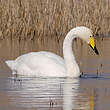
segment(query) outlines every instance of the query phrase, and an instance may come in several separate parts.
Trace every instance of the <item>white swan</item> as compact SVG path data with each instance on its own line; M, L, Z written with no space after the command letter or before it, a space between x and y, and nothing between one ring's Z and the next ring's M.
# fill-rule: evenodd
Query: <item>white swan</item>
M74 56L72 49L72 42L74 38L78 37L80 38L90 45L93 50L95 50L96 54L98 54L98 51L97 51L92 33L94 33L89 28L82 26L74 28L66 35L66 36L64 40L63 47L63 51L64 59L61 57L53 53L44 51L36 52L34 52L28 53L18 57L16 60L10 60L6 61L6 63L11 69L13 74L25 75L34 76L54 77L76 77L80 76L80 70Z

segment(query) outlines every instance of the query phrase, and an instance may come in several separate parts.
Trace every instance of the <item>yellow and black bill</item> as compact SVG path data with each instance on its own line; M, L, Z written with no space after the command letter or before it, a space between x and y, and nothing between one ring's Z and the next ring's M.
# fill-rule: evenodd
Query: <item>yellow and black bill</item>
M94 51L98 56L99 54L99 53L96 47L94 38L92 36L89 43L90 46Z

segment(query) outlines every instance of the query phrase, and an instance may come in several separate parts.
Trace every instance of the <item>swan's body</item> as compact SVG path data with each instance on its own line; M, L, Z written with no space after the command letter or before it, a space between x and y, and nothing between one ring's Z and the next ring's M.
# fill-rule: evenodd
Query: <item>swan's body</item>
M54 76L59 77L59 73L61 76L65 76L65 66L64 61L62 57L58 56L57 55L50 52L40 51L42 52L33 52L26 54L23 55L19 57L14 61L7 61L7 64L10 65L11 69L13 70L13 74L15 74L19 73L21 75L30 75L45 76L52 76L56 75ZM48 70L48 74L47 72ZM56 71L53 71L54 70Z
M77 27L72 29L67 35L64 40L63 47L63 51L64 59L61 57L53 53L44 51L38 52L33 52L20 56L15 60L10 60L6 61L6 62L11 69L13 74L27 75L32 76L41 76L58 77L78 77L80 74L80 70L77 63L76 63L74 55L72 49L72 42L74 38L78 37L84 40L88 43L91 41L92 31L89 29L85 27L81 26L82 27ZM95 48L94 47L94 42L95 41L91 42L91 47Z

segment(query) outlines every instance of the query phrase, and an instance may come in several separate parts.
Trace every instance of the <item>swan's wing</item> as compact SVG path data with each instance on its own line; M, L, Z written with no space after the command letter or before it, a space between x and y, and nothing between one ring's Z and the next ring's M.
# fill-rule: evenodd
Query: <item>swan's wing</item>
M34 59L38 60L38 59L42 60L42 57L45 61L45 59L51 61L49 60L55 61L55 62L60 64L63 65L64 65L64 61L63 58L53 53L44 51L39 51L41 52L33 52L26 54L23 55L18 57L16 60L16 61L20 63L21 62L26 62L30 60L31 62L32 59L36 60ZM40 63L42 63L41 61Z
M60 75L58 74L64 74L65 70L65 67L63 58L61 58L61 57L54 54L50 52L46 52L43 51L39 52L33 52L26 54L23 55L17 58L15 61L17 65L16 66L17 71L21 71L19 72L27 70L29 68L29 70L35 72L33 73L38 73L42 74L42 73L44 74L45 72L45 76L47 74L51 76L51 75L56 74L55 76L59 75L58 76ZM27 72L29 71L25 71ZM32 75L32 72L31 73Z
M49 52L41 51L42 52L37 52L39 53L43 55L44 55L50 59L52 59L56 61L58 63L62 65L64 65L64 59L61 57L53 53Z

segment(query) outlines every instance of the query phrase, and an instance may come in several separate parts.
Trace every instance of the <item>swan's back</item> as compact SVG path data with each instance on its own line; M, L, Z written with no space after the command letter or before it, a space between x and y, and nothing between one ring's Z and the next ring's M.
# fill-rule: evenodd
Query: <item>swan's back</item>
M15 61L6 61L6 62L10 68L12 69L14 75L16 72L16 74L27 75L48 76L56 76L60 77L65 76L65 66L63 58L57 55L50 52L40 51L42 52L33 52L26 54L23 55L18 57ZM14 66L12 67L9 66L12 65ZM11 63L10 65L9 64L10 63Z

